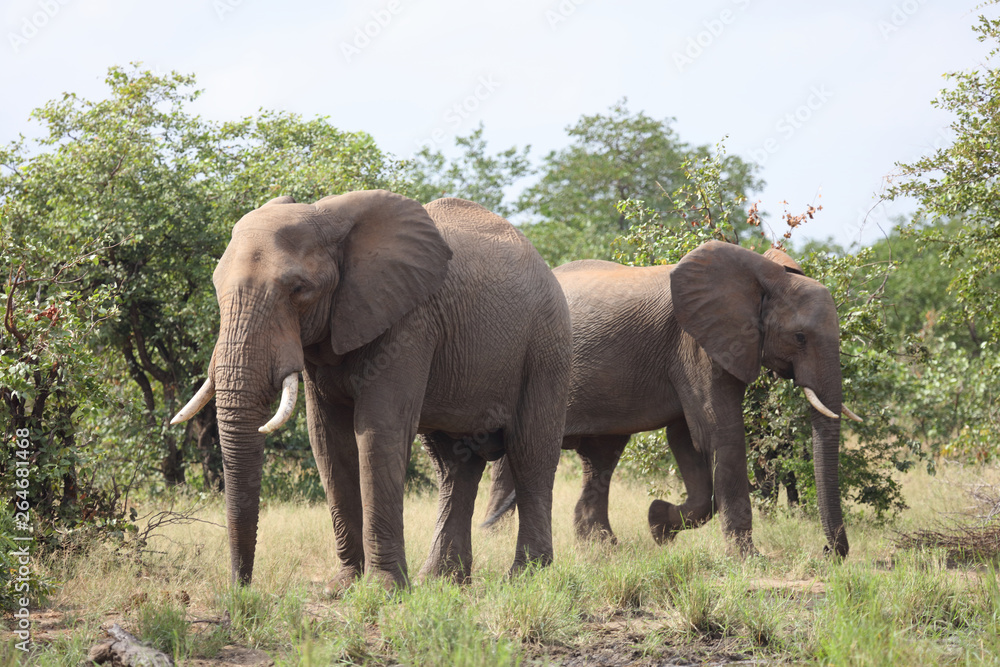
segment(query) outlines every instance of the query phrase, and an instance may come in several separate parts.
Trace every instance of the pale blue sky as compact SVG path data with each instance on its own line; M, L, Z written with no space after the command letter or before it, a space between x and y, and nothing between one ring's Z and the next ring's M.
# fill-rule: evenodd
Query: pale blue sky
M338 128L369 131L384 149L407 158L420 143L437 138L446 149L482 122L492 149L531 144L535 158L567 144L565 127L628 96L630 108L658 118L676 117L675 130L689 143L714 143L726 135L728 151L762 163L767 189L759 196L777 229L784 199L793 213L819 201L825 210L802 230L802 237L832 237L840 243L875 240L881 235L875 223L913 208L904 202L876 210L862 229L861 221L897 160L910 160L947 141L948 116L929 103L945 84L942 73L981 65L987 51L970 30L976 19L973 2L933 0L851 0L835 3L800 3L759 0L666 1L536 0L478 3L449 0L367 0L349 3L308 1L212 0L142 3L119 0L7 0L2 9L0 141L30 132L28 112L67 90L94 97L104 94L102 79L109 65L140 61L154 70L194 73L205 92L196 109L205 117L223 120L250 115L262 107L330 117Z

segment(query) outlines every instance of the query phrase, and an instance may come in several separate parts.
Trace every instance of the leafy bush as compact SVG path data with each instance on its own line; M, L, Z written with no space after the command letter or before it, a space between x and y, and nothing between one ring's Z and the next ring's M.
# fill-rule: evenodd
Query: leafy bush
M918 428L930 437L939 453L983 460L996 458L1000 421L997 397L1000 386L1000 358L995 351L1000 337L1000 188L995 147L1000 136L1000 116L997 112L997 101L1000 97L1000 70L987 63L975 69L945 75L952 87L942 91L932 104L952 113L953 142L914 162L900 165L901 177L889 191L890 197L915 197L921 205L916 219L923 224L911 230L925 250L932 251L950 271L949 290L957 306L944 315L945 326L967 326L972 340L971 357L930 340L926 354L913 365L917 380L912 401ZM993 60L1000 54L1000 19L980 15L974 30L979 41L989 45L988 59ZM996 0L983 5L997 5Z
M927 447L932 454L954 460L973 462L993 462L1000 456L997 444L1000 439L1000 352L984 342L975 355L952 342L932 335L916 348L914 356L898 366L895 381L899 391L899 400L904 423Z

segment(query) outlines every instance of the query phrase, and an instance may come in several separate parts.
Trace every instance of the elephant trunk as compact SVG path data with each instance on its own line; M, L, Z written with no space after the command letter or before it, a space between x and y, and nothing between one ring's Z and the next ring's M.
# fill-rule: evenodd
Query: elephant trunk
M271 405L278 391L276 384L284 374L297 369L282 361L284 356L274 344L274 329L280 329L266 301L262 303L258 295L236 293L226 300L220 299L221 320L220 337L215 350L214 385L220 442L223 456L227 521L233 581L245 585L251 582L254 564L264 452L265 433L260 430L272 415Z
M839 479L840 420L835 417L840 411L842 404L840 378L838 372L834 389L819 392L823 403L835 414L834 418L824 415L814 407L811 411L813 438L813 456L814 470L820 516L829 547L842 558L848 554L849 547L842 514Z
M267 416L267 410L248 411L243 407L236 409L229 407L224 409L220 406L218 410L218 424L223 458L228 538L229 538L232 580L247 586L251 581L253 572L259 512L259 503L264 455L264 435L258 431L258 426Z

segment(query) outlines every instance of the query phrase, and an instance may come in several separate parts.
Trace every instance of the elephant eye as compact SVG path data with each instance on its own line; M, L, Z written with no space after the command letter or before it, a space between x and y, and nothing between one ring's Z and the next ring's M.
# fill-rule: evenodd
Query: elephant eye
M311 287L310 283L307 281L296 281L291 285L290 294L295 295L299 295L309 291Z
M804 333L800 332L798 332L794 335L796 340L799 345L804 345L806 341L806 337Z
M290 290L290 297L294 298L297 301L308 297L310 290L310 286L306 284L300 283L293 286Z

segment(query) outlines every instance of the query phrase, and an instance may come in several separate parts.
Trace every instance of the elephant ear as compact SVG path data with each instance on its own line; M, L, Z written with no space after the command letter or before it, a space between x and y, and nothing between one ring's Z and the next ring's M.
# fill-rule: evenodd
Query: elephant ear
M782 250L774 247L772 247L765 252L763 257L784 266L786 272L793 273L800 275L805 275L799 264Z
M675 316L683 330L693 337L712 359L728 372L748 385L760 373L763 324L762 317L762 303L768 293L780 287L787 278L784 267L740 246L720 241L710 241L684 256L671 273L671 293Z
M333 297L330 326L332 349L339 355L358 348L376 338L407 313L440 289L446 277L452 252L423 206L414 200L383 190L353 192L325 198L315 203L319 217L329 225L324 234L330 242L340 247L340 280Z

